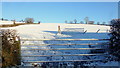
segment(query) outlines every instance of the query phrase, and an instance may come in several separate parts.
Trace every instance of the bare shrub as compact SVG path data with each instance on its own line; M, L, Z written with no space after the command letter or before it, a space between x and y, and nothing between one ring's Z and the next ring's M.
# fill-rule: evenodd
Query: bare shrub
M34 19L32 18L25 18L25 23L30 23L28 24L34 23Z
M110 37L110 54L112 54L112 55L117 57L118 59L116 60L120 60L119 57L120 59L120 19L114 19L116 20L112 20L111 23Z
M11 30L7 29L9 30L1 30L2 40L2 66L4 67L9 66L13 66L17 65L21 63L20 60L20 40L17 40L16 36L17 38L16 30Z

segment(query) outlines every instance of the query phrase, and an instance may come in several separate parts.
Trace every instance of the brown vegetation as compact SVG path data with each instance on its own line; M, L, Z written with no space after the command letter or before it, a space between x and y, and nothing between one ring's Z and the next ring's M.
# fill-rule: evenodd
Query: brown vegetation
M29 23L17 23L15 24L10 24L0 25L0 27L15 27L16 26L29 24ZM37 23L30 23L31 24L39 24Z
M5 67L19 65L21 63L20 52L20 42L19 37L17 41L17 35L15 30L1 30L2 36L2 67Z

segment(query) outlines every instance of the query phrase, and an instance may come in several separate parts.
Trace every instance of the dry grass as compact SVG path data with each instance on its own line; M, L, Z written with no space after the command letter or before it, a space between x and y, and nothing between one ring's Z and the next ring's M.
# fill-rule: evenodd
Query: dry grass
M29 24L29 23L19 23L15 24L12 24L0 25L0 27L15 27L16 26ZM39 24L37 23L31 23L32 24Z
M20 41L16 41L15 37L17 36L16 33L16 31L14 30L2 30L2 36L3 34L2 39L2 67L5 67L19 65L21 62L20 58L21 60L20 55Z

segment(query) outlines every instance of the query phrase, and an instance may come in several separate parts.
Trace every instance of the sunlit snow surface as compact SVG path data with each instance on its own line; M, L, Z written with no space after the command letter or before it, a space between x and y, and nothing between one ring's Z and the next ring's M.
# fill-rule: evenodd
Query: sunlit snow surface
M21 38L28 39L109 39L108 32L108 31L110 28L109 26L93 25L77 24L71 24L55 23L40 23L42 24L28 25L23 25L15 27L9 28L10 29L16 29L18 32ZM46 49L63 48L89 48L89 46L85 45L54 45L47 45L41 46L36 44L73 44L90 43L97 43L108 42L106 41L22 41L21 44L21 50L22 56L31 55L55 55L72 54L87 54L91 51L89 50L37 50L29 51L31 50L23 51L26 49ZM52 61L61 60L59 61L66 60L90 60L84 56L55 56L53 57L22 57L22 62L27 61ZM97 65L108 66L108 64L118 65L118 63L113 61L113 62L106 63L98 62L93 63L89 64L85 64L85 66L92 66ZM79 29L77 30L70 31L66 31L66 28L71 28L75 29L80 28L84 28L84 31L88 30L87 31L86 33L80 32L79 33ZM103 56L93 56L95 57L90 57L91 61L93 59L103 59L104 61L105 57ZM58 26L62 27L61 28L61 34L58 34ZM30 64L22 64L25 65L32 65ZM100 29L100 30L97 34L96 32ZM35 44L33 45L29 45L30 44ZM98 46L99 48L99 45L95 45ZM6 29L5 27L4 29ZM26 45L27 43L28 45Z
M0 25L8 25L13 24L15 23L12 21L1 21L0 19ZM20 23L26 23L24 22L14 22L17 23L17 24Z

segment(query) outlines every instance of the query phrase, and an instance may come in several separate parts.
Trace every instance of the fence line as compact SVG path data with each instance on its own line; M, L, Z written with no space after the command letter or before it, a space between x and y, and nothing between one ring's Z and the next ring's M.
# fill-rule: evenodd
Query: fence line
M110 39L19 39L22 41L97 41L108 40ZM60 56L95 56L96 55L97 56L106 55L108 54L100 53L98 54L70 54L56 55L24 55L21 57L45 57ZM33 51L38 50L103 50L104 49L105 51L106 48L57 48L43 49L38 49L32 48L30 49L22 49L22 51L35 50ZM106 60L97 59L93 59L91 60L63 60L59 61L61 60L47 61L33 61L35 60L31 61L23 61L23 63L39 63L54 62L75 62L90 61L104 61ZM90 44L85 43L83 44L23 44L26 45L42 45L40 46L45 45L108 45L108 43L88 43Z
M88 56L101 55L108 55L106 54L68 54L64 55L65 54L61 55L25 55L21 57L42 57L55 56Z
M102 43L90 44L92 43L88 44L22 44L25 45L35 45L39 46L50 45L108 45L107 41L106 43Z
M99 59L95 59L97 60L70 60L58 61L24 61L24 63L40 63L53 62L77 62L90 61L103 61ZM105 61L105 60L104 59L104 61Z
M20 39L23 41L99 41L106 40L110 40L108 39Z
M22 49L23 51L30 50L92 50L101 49L105 49L103 48L58 48L54 49Z

